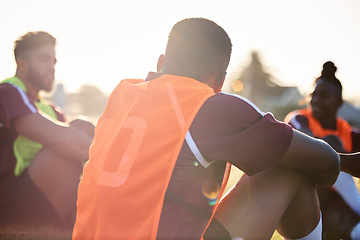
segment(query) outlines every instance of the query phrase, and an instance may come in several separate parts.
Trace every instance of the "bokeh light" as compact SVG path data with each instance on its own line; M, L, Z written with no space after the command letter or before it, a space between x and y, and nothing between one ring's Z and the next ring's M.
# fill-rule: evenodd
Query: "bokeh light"
M215 205L220 192L220 186L217 182L213 180L211 180L204 182L202 185L202 191L203 195L207 198L209 205Z
M237 92L241 92L242 91L244 86L242 82L239 80L234 80L231 85L233 91Z

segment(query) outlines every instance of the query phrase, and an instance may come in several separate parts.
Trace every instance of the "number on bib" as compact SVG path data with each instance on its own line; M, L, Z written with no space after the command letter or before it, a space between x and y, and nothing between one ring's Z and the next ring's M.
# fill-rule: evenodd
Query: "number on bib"
M127 180L141 145L144 138L147 126L145 119L137 117L128 117L124 122L121 128L118 132L121 132L121 130L132 130L132 133L126 147L123 151L123 156L112 156L112 157L120 159L119 163L116 163L117 168L112 171L106 170L105 171L104 167L106 159L105 155L100 161L101 162L98 170L96 180L98 184L111 187L117 187L122 185ZM108 150L112 153L111 148L114 147L114 148L118 147L115 142ZM121 135L118 136L121 140Z

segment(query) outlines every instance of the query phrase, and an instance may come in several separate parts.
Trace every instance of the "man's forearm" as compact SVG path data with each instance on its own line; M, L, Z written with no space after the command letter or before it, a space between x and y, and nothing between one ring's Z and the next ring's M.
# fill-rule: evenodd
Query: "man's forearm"
M360 177L360 152L356 153L352 153L348 154L340 153L341 165L341 169L342 171L350 174L355 177Z
M75 127L64 127L61 133L61 137L57 138L53 138L50 142L44 145L57 154L65 158L83 163L87 162L89 149L92 139L93 138L81 130Z
M42 144L45 147L57 154L67 159L74 160L83 163L88 159L88 151L92 140L93 126L90 124L84 124L87 122L79 122L72 124L63 123L49 118L38 113L33 114L28 114L14 119L12 123L16 132L32 140ZM85 126L85 129L81 129Z
M288 149L281 160L280 163L285 166L305 171L313 180L315 184L325 187L331 186L336 180L340 170L340 160L339 156L335 150L328 144L324 141L317 139L311 137L296 130L294 130L292 140Z

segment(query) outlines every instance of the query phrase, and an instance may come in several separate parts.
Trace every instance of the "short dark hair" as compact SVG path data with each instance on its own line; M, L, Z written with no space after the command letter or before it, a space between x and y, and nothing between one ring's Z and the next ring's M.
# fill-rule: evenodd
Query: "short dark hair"
M340 98L342 101L342 85L340 81L335 75L337 68L333 62L332 61L328 61L323 64L323 68L320 76L315 79L315 84L320 83L318 82L322 81L330 83L336 88Z
M224 73L229 64L232 46L231 40L225 30L214 22L204 18L187 18L176 23L173 27L169 35L165 55L165 66L174 74L194 78L200 81L205 80L206 78L215 74Z
M56 42L56 40L53 36L46 32L42 31L36 31L34 32L28 32L17 39L14 44L14 52L15 60L16 60L23 54L30 50L46 45L50 44L55 46Z

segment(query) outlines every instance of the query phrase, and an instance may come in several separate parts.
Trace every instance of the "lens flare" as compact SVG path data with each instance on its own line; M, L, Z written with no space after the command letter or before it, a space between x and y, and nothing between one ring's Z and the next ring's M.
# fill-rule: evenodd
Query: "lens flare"
M237 92L241 92L242 91L244 86L243 87L243 83L239 80L236 80L232 82L231 86L233 90L233 91Z
M220 186L217 182L213 180L209 180L209 181L204 182L201 188L202 190L203 195L207 198L209 205L213 206L214 205L216 204L218 196L220 192Z

